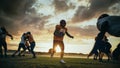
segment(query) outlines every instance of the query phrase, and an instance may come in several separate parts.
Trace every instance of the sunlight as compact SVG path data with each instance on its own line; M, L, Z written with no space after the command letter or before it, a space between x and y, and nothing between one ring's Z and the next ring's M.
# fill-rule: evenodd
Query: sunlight
M61 50L59 46L56 47L56 52L61 52Z

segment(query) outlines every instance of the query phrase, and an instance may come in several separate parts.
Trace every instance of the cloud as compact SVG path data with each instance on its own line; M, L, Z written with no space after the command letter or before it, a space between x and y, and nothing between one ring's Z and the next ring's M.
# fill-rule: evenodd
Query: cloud
M109 8L109 12L115 15L119 15L120 17L120 2L116 3L116 4Z
M75 8L75 5L69 2L69 0L54 0L53 3L53 4L55 8L55 12L57 13L66 12L67 10Z
M28 26L33 25L37 28L38 28L42 29L47 21L45 20L47 19L52 16L44 16L40 17L34 16L27 16L22 20L21 24ZM38 26L40 27L37 27Z
M29 9L34 2L32 1L34 0L1 0L0 5L0 11L4 13L5 15L10 16L23 15L24 15L27 10L29 10Z
M98 33L98 31L96 27L97 26L91 25L87 25L89 26L84 26L83 28L79 27L69 27L69 29L72 33L73 34L76 36L80 37L81 38L91 38L95 37Z
M31 4L34 2L31 0L1 0L0 3L0 19L1 23L0 21L0 26L5 26L8 30L14 34L17 34L18 29L19 31L20 25L19 27L18 22L14 22L17 20L21 20L23 17L24 19L25 13L31 6Z
M87 6L79 6L75 14L74 15L73 19L72 17L72 22L80 22L94 18L94 17L98 17L100 14L109 12L109 8L115 4L118 3L119 0L104 0L106 1L102 0L89 0L89 5Z
M9 32L13 34L14 35L18 35L20 31L21 32L26 31L31 31L31 29L39 30L43 29L45 24L47 21L47 20L50 16L51 15L47 16L38 16L35 12L34 8L31 8L32 6L35 2L35 0L1 0L0 3L0 26L5 26Z

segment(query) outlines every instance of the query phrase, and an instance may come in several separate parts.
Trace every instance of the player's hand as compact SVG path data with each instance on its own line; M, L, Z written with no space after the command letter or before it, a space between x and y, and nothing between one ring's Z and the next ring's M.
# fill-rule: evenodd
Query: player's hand
M11 40L13 40L13 37L11 37Z
M72 39L75 37L71 36Z

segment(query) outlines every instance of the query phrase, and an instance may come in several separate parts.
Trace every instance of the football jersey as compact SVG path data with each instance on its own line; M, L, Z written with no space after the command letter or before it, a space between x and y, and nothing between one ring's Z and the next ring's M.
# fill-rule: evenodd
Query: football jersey
M54 35L54 40L60 41L64 41L63 40L65 33L66 31L67 33L67 28L63 28L59 25L56 25L56 29L54 30L57 30L60 35L55 35L55 32Z
M26 42L24 35L22 35L20 43L25 44L25 40Z
M28 40L31 44L31 42L35 42L32 35L30 34L28 38Z

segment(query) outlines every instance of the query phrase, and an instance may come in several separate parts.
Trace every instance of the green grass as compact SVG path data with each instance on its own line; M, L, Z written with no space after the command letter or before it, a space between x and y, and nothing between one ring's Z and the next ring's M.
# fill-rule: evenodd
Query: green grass
M59 59L60 61L59 57L55 57L53 58L41 56L40 55L36 57L38 58L31 58L32 56L30 55L28 55L24 57L19 57L17 56L13 58L14 57L9 56L6 58L0 58L0 68L120 68L120 63L115 61L106 62L108 61L104 60L104 62L101 62L90 59L76 58L64 58L64 60L68 63L64 64L59 63Z

